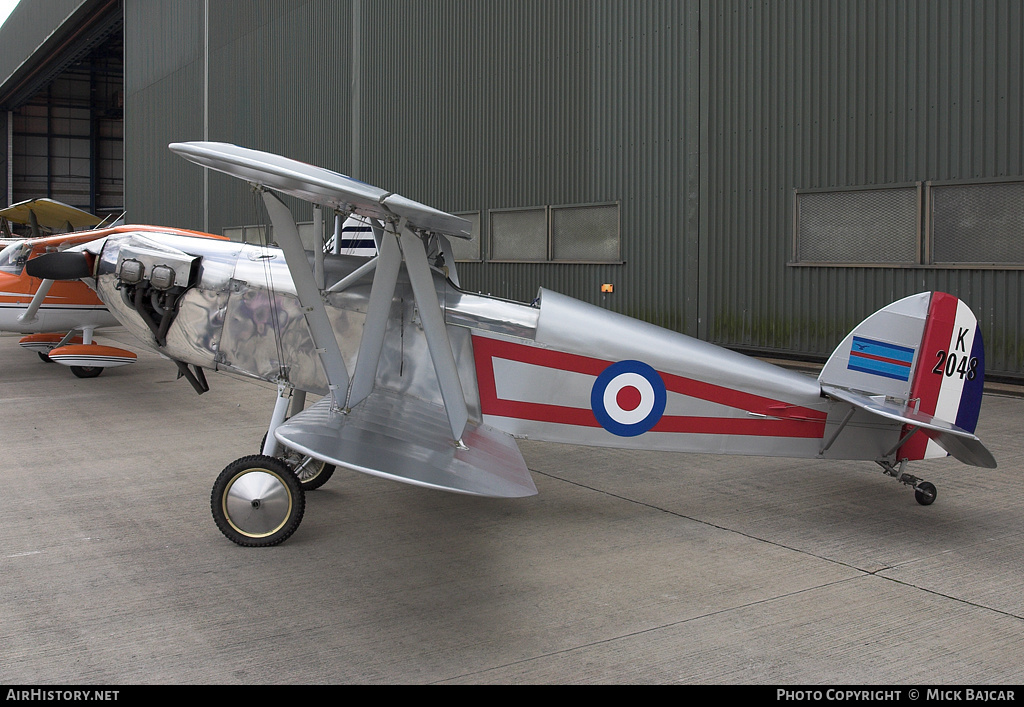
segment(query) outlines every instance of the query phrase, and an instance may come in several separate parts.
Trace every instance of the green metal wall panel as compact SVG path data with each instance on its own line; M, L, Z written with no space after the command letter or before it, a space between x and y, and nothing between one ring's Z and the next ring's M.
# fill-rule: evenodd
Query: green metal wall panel
M1021 141L1024 130L1024 74L1022 6L1019 2L884 1L872 2L704 2L703 9L708 70L707 145L709 198L706 203L708 250L707 338L723 345L789 354L825 357L853 324L890 301L926 289L944 289L964 299L978 313L989 348L989 371L1018 375L1024 371L1018 336L1022 270L792 267L793 190L1024 175Z
M952 291L977 310L989 347L989 371L1023 377L1021 269L918 268L793 266L794 190L1022 176L1024 112L1022 5L1012 0L743 1L721 0L627 2L568 0L258 0L126 0L126 201L132 218L217 230L261 219L244 184L214 174L205 186L194 168L166 151L168 141L209 138L272 151L323 165L453 212L480 212L485 225L488 210L565 204L620 203L621 264L489 263L484 226L484 262L459 264L464 286L527 301L540 285L727 346L822 359L861 318L892 300L930 287ZM299 220L308 218L308 208L293 202ZM605 282L615 284L614 294L599 292Z
M27 0L18 4L3 25L3 42L0 42L0 82L5 82L16 74L32 58L32 53L47 42L66 19L85 6L93 6L97 4L96 0L49 0L45 2ZM15 89L13 85L3 87L8 90Z
M491 209L620 201L622 263L613 265L497 263L459 264L466 287L520 300L531 300L540 285L679 330L695 329L696 278L699 162L698 119L699 7L696 3L492 1L416 3L388 2L363 3L364 28L388 26L394 31L364 38L363 69L362 178L450 210L486 212ZM601 295L600 284L613 283L614 293ZM368 101L369 87L379 91L380 100ZM396 41L395 37L416 37L415 41Z
M186 139L201 139L203 132L204 98L204 0L145 0L125 3L125 99L124 122L125 204L128 222L148 223L203 229L204 178L166 148L170 142Z

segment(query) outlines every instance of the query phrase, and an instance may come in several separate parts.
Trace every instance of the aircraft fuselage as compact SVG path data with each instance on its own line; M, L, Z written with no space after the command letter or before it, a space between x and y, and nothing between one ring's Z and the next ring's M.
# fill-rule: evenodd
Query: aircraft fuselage
M877 459L898 439L900 425L884 424L858 412L838 441L823 453L823 440L839 423L834 403L823 397L816 379L542 289L537 307L461 291L436 268L433 279L470 417L518 437L600 446L768 455ZM167 356L196 366L290 385L322 396L328 384L281 250L272 247L140 232L107 237L97 268L96 289L118 319L141 339ZM441 406L443 402L415 300L403 275L393 298L374 386ZM321 292L347 369L354 370L372 284L370 274L339 292L329 292L331 286L367 262L360 257L325 255ZM163 257L180 272L177 287L162 293L142 283L128 287L118 270L124 259L141 259L146 273Z

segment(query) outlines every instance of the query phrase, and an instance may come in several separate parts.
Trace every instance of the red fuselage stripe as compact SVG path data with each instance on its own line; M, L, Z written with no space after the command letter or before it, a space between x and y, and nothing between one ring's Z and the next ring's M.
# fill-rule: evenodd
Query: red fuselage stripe
M920 400L919 411L931 415L935 413L943 376L931 374L936 360L935 353L948 347L955 322L958 299L943 292L934 292L931 299L916 370L910 395L911 400ZM911 460L924 459L929 438L919 432L909 439L899 450L897 456ZM903 434L909 432L909 426L903 426Z
M666 415L650 430L656 432L768 436L781 437L822 438L827 413L676 375L659 372L667 390L688 396L721 404L755 414L784 419L745 419L739 418ZM493 360L497 358L550 368L597 376L612 363L604 360L487 338L474 336L473 341L482 412L487 415L589 427L601 427L591 409L502 399L497 396Z

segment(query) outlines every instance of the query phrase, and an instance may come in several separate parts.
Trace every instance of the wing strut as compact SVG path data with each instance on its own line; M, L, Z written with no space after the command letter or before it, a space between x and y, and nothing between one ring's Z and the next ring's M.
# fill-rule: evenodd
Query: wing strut
M316 274L311 271L291 212L281 199L267 189L262 192L274 230L275 238L282 250L328 381L335 407L351 408L364 400L372 391L400 268L404 260L419 311L427 344L438 380L453 438L460 443L469 417L463 390L423 244L418 234L409 227L405 218L400 220L395 231L384 231L381 241L381 253L377 260L368 308L355 371L350 379L316 280ZM336 392L348 388L344 399Z
M42 280L37 290L25 312L18 317L18 321L24 323L29 323L35 321L37 312L48 294L49 291L55 280L46 278Z
M354 375L346 407L351 408L363 401L372 391L401 263L404 260L419 311L428 348L439 383L446 412L454 440L460 443L469 417L462 386L422 241L402 217L395 232L385 231L382 235L380 249Z
M372 391L385 336L387 322L392 303L402 259L397 238L384 238L381 244L380 254L376 259L377 263L356 363L356 368L346 404L347 409L353 407L364 400Z
M328 381L328 385L335 408L340 400L337 391L347 389L349 382L348 372L322 298L314 280L314 275L311 271L291 212L279 197L264 189L262 193L273 226L275 237L283 253L316 348Z
M399 237L414 295L419 306L419 310L428 347L441 390L454 439L460 442L468 420L468 412L453 352L447 335L447 331L428 263L423 243L413 231L406 227L401 232Z
M379 256L375 256L364 264L348 275L343 278L326 290L328 294L343 291L366 275L377 267Z

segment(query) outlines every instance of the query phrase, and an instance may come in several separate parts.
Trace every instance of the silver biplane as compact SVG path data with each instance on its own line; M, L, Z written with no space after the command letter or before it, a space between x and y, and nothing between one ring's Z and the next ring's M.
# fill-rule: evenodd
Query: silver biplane
M913 488L919 504L933 503L937 489L905 471L907 461L950 455L969 465L994 468L995 460L976 435L984 372L983 346L975 317L963 302L943 292L925 292L896 301L868 318L841 342L816 379L542 289L532 306L461 290L449 239L470 237L468 221L320 167L224 143L174 143L169 148L192 162L245 180L262 194L279 248L144 232L120 233L78 248L79 265L55 263L54 269L90 273L86 278L123 325L156 350L177 362L277 383L277 397L261 453L235 460L222 471L212 488L211 507L217 526L230 540L245 546L273 546L293 534L303 517L306 491L322 485L337 466L433 489L493 497L522 497L537 493L515 439L521 438L617 448L875 461L888 475ZM370 258L304 250L293 216L276 192L306 200L345 218L354 214L369 220L377 254ZM323 397L306 409L306 392Z

